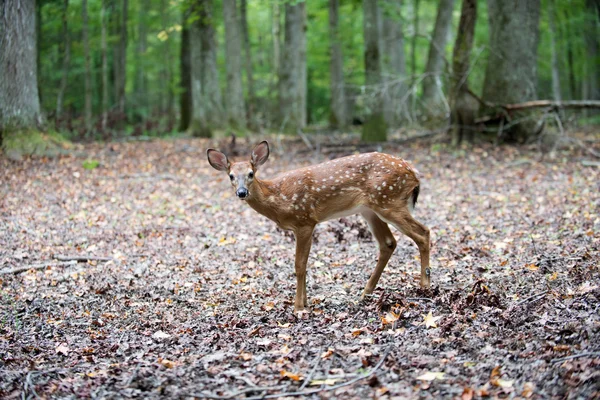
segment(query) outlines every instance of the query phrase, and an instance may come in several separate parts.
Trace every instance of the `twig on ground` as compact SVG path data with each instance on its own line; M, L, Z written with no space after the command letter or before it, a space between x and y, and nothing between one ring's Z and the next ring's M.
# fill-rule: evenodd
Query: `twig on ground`
M301 391L305 389L305 388L312 379L315 373L320 361L323 348L321 347L317 353L317 354L314 361L313 362L313 366L308 376L307 376L302 384L299 389Z
M43 269L49 267L59 267L75 265L77 264L77 261L66 261L64 262L48 262L37 264L30 265L19 267L17 267L5 270L0 270L0 275L9 274L16 274L27 271L33 269Z
M370 377L375 374L382 365L391 351L392 346L390 345L384 354L379 362L367 374L357 377L346 382L335 385L329 387L303 391L281 393L269 395L258 397L249 398L249 399L256 400L273 398L293 396L305 396L317 393L337 390L342 387L350 385L359 381Z
M551 360L552 363L557 363L569 360L578 358L591 357L600 357L600 352L583 352L585 353L581 353L573 355L555 359Z
M546 291L541 292L528 297L518 302L517 305L521 305L525 303L535 301L542 298L543 297L548 293L547 289Z
M239 390L228 395L222 396L217 395L206 391L199 394L195 394L191 393L190 396L202 398L223 400L235 398L245 393L252 392L263 392L273 390L285 389L286 385L280 385L278 386L263 386L265 387L254 386ZM256 397L260 399L265 397Z
M359 381L370 377L375 374L382 365L391 351L392 346L390 345L378 363L367 374L359 376L346 382L341 383L337 385L317 389L293 392L278 393L247 398L247 400L255 400L268 399L292 396L290 397L305 396L317 393L336 390L342 387L350 385ZM248 392L262 392L280 389L286 386L269 386L265 387L250 387L225 396L221 396L206 392L199 394L190 393L189 396L221 400L231 399Z
M434 300L429 298L417 297L413 298L406 298L407 301L423 301L434 302Z
M115 260L111 257L88 256L82 255L83 256L75 255L55 255L53 258L60 261L76 261L80 262L95 261L110 261Z

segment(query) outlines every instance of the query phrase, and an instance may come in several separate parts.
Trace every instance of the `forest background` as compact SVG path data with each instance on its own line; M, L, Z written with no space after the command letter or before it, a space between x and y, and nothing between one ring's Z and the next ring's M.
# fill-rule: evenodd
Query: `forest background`
M23 48L35 49L35 64L23 62L20 73L9 69L11 29L5 31L2 115L3 146L24 153L35 151L35 145L20 145L10 132L27 130L57 131L71 140L111 139L132 136L163 136L182 132L202 137L231 132L299 132L331 128L342 131L361 124L363 141L385 141L388 133L407 127L441 128L452 125L466 129L466 136L455 128L454 141L473 140L473 132L482 137L504 132L501 139L527 141L539 134L540 113L523 116L496 106L542 99L558 101L581 100L599 100L599 38L600 4L597 0L460 1L448 0L362 1L316 0L305 2L226 0L43 0L10 9L12 1L6 1L3 24L18 26L26 43L15 47L13 57L24 61ZM576 113L577 123L598 123L598 114L588 110ZM36 77L35 90L20 90L33 84L31 77ZM19 17L26 21L24 25L10 24ZM24 32L35 24L35 36ZM500 128L483 125L490 123L502 124ZM30 98L38 96L39 107ZM32 108L24 113L23 103ZM516 117L518 130L511 125Z

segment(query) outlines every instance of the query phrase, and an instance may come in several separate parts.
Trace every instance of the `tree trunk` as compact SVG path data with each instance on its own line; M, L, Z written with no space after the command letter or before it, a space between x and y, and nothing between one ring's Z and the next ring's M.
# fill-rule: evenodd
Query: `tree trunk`
M593 100L600 100L600 11L600 0L586 0L586 9L587 7L585 30L586 58L584 82L584 99Z
M571 23L567 22L569 23L564 24L565 28L565 38L567 54L567 68L569 88L569 98L572 99L578 98L577 89L577 84L575 75L575 71L573 49L573 38L575 35L572 31ZM565 20L571 21L571 16L568 8L563 8L565 12Z
M182 14L181 48L180 53L180 118L179 131L184 132L189 128L192 111L192 98L191 75L191 59L190 32L191 28L188 20L190 17L190 9L186 6Z
M0 142L9 158L20 159L22 154L35 151L22 144L27 140L28 133L37 130L43 122L40 106L37 82L35 7L35 1L4 0L3 5L0 9L0 71L0 124Z
M88 134L90 133L92 126L92 83L91 76L90 53L90 48L88 34L88 23L87 4L87 0L82 0L82 37L84 52L85 75L84 79L85 85L85 95L84 116L86 132Z
M440 0L434 31L431 39L423 84L423 102L426 108L426 114L432 117L441 117L440 113L444 108L444 97L442 79L442 74L445 62L445 49L449 35L452 19L454 0Z
M384 108L384 116L386 121L389 126L397 126L402 119L409 118L406 79L406 70L404 48L404 39L402 31L401 0L388 0L383 4L386 4L386 9L383 15L382 31L383 35L382 40L383 68L385 79Z
M554 0L549 0L547 9L548 15L548 19L550 31L551 47L551 60L552 78L553 100L560 102L562 97L561 95L560 74L560 69L557 52L556 39L555 11Z
M127 27L128 17L128 0L122 0L122 6L120 14L120 20L117 22L119 39L115 53L115 83L117 108L122 117L124 117L126 101L125 95L126 83L126 54L128 38L128 31Z
M377 0L363 0L363 18L365 81L369 95L368 106L369 111L363 126L362 140L366 142L379 142L387 140L387 126L383 115L381 90L380 86L381 82L381 57L379 45L379 14Z
M223 7L225 31L226 68L227 78L227 92L225 99L228 125L233 129L238 129L245 130L246 126L246 121L244 95L242 81L242 55L241 42L242 38L241 31L241 22L238 13L236 0L223 0Z
M280 76L281 50L281 23L280 6L279 1L273 1L272 11L273 13L272 34L273 38L273 72L274 76Z
M223 123L224 115L217 63L217 52L218 48L213 17L214 7L214 0L197 0L199 15L199 26L201 41L201 63L203 102L206 108L206 119L211 129L222 127ZM196 107L195 101L192 107Z
M413 34L411 42L411 72L413 80L417 78L416 61L416 41L418 36L419 30L419 16L420 0L413 0Z
M285 42L279 80L279 97L280 123L284 130L293 132L306 126L306 121L306 87L305 18L305 3L301 2L294 5L286 3L285 8Z
M346 101L344 85L343 66L343 60L342 47L339 32L338 22L339 18L339 0L329 0L329 22L330 50L331 54L330 65L331 104L330 121L330 125L334 128L340 129L347 127L348 119L346 109Z
M135 89L135 95L136 101L135 113L141 122L145 121L149 113L149 103L147 87L146 65L147 39L148 32L147 25L148 12L150 5L148 0L141 0L138 4L138 38L136 51L137 55L137 58L135 66L136 70Z
M59 130L62 116L64 96L67 88L70 59L70 36L68 26L68 14L69 0L64 0L62 10L62 40L58 47L61 50L63 57L61 76L57 97L56 104L55 120L57 129Z
M43 96L41 84L41 77L42 73L41 64L41 51L40 51L42 43L42 1L36 1L36 38L37 42L36 51L36 67L38 72L37 75L37 82L39 102L41 107L43 108Z
M240 11L241 9L241 24L245 54L245 67L248 91L248 100L246 104L247 109L248 125L251 130L258 130L257 122L255 119L255 115L256 97L254 83L252 57L252 51L248 27L247 6L247 0L241 0Z
M101 47L102 69L102 119L101 124L103 133L107 127L107 116L109 105L109 90L108 69L107 48L107 44L106 7L106 0L101 0L101 12L100 16L101 22Z
M470 58L474 39L474 35L477 16L477 0L463 0L460 20L453 53L453 70L452 89L450 95L451 116L453 125L452 132L452 141L455 146L459 145L464 138L471 143L473 137L474 122L478 109L479 103L469 94L468 81L468 76L470 68Z
M483 99L488 102L505 104L522 102L536 98L537 66L537 50L539 39L540 0L488 0L489 23L490 29L490 50L488 63L485 74L483 93ZM516 126L508 135L507 139L512 140L523 141L536 132L532 125L523 123Z
M173 73L172 68L173 63L169 62L165 62L161 72L162 80L164 85L161 97L162 103L162 110L167 116L167 125L166 130L170 131L173 129L175 117L174 102L174 96L172 82ZM167 31L170 25L168 9L168 5L166 0L161 0L160 6L161 12L161 26L163 31ZM167 40L162 41L162 51L167 60L171 60L171 40L169 40L169 36L167 36Z
M202 15L205 14L204 8L206 5L206 0L195 0L192 4L191 10L192 20L189 30L189 41L190 59L191 115L189 127L190 133L196 137L211 137L212 133L212 126L209 124L207 115L210 105L209 100L205 98L204 82L205 66L203 43L204 37L206 34Z

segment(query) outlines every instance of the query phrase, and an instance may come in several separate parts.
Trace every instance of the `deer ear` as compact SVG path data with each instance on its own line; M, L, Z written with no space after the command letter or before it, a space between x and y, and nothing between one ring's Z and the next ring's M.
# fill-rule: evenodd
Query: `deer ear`
M269 156L269 146L266 140L256 145L252 152L251 157L251 162L254 167L257 168L266 162Z
M207 149L207 156L209 164L216 170L228 172L230 164L228 160L226 155L219 151L214 149Z

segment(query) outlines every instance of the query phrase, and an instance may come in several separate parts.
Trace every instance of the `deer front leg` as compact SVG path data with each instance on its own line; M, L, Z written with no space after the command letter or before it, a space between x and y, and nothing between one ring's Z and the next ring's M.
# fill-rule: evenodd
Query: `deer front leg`
M306 270L308 258L312 243L312 234L315 226L298 229L295 231L296 243L295 266L295 270L297 282L296 292L294 304L294 312L303 311L305 306L308 306L306 290Z

